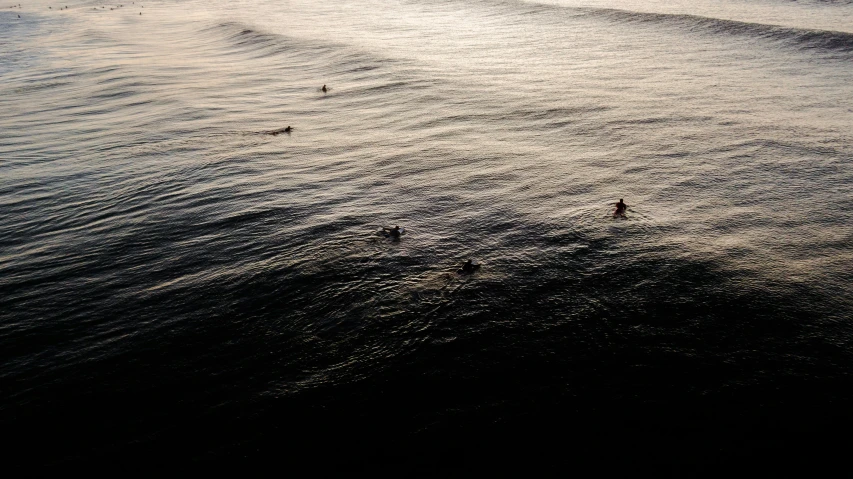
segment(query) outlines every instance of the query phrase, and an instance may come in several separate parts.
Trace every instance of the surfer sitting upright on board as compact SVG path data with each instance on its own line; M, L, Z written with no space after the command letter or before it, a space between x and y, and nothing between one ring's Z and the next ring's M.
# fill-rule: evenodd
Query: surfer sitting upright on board
M613 214L614 217L621 216L621 217L625 217L625 213L628 207L628 205L624 203L624 199L620 199L619 202L614 204L616 208Z
M383 230L387 230L390 237L397 239L399 239L401 234L400 227L398 226L393 227L395 228L383 228Z

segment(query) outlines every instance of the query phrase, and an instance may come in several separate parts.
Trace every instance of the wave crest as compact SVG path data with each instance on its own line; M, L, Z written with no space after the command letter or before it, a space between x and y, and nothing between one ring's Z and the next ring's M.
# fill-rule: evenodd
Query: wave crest
M698 16L687 14L672 14L639 12L614 9L584 8L580 9L585 15L603 18L620 23L650 23L667 25L715 35L743 36L781 42L805 50L818 50L845 53L853 53L853 33L837 31L807 29Z

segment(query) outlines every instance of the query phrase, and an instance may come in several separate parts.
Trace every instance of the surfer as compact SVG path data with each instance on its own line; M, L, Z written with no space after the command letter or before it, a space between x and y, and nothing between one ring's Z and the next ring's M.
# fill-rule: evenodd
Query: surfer
M395 239L399 239L401 235L401 231L399 226L395 226L394 228L383 228L383 230L387 230L389 236Z
M274 136L276 136L282 133L285 133L290 134L292 130L291 126L287 126L287 127L282 129L274 130L263 132L264 134L268 134Z
M465 262L461 268L460 268L458 272L464 274L470 274L474 272L475 270L479 268L479 265L474 265L472 260L470 258L466 263Z
M322 90L325 94L327 92L327 88L325 84L324 84L322 88Z
M613 214L614 217L621 216L621 217L625 217L625 213L628 207L628 205L624 203L624 199L620 199L619 202L614 204L616 208Z

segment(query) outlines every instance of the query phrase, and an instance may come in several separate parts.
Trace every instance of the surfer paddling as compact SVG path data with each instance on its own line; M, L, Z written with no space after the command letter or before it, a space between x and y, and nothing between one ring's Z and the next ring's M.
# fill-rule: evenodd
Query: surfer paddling
M282 133L290 134L292 130L292 126L287 126L286 128L274 130L266 131L262 133L266 134L276 136Z

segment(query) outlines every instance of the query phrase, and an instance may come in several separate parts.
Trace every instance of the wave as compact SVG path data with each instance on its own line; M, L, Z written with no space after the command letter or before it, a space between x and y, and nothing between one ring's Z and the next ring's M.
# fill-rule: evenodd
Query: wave
M254 52L260 57L289 53L291 54L300 52L312 55L325 54L340 50L342 46L309 41L305 39L260 31L240 22L232 21L227 21L203 29L202 33L211 33L223 39L242 53Z
M845 53L853 53L853 33L837 31L806 29L699 16L687 14L673 14L640 12L625 10L601 8L577 8L586 16L597 17L621 23L658 24L672 26L697 32L718 35L740 36L782 42L803 50L816 50Z
M243 60L247 57L256 58L278 57L286 60L290 67L296 67L305 72L315 71L334 76L347 76L351 80L358 80L375 77L382 74L383 67L405 63L399 60L369 53L345 44L315 40L262 31L244 23L233 21L227 21L204 28L201 33L213 35L213 41L225 41L228 46L225 50L226 55L239 55Z

